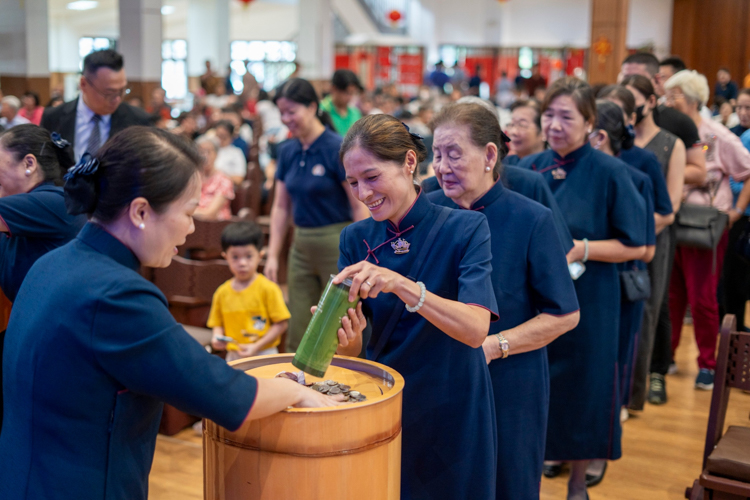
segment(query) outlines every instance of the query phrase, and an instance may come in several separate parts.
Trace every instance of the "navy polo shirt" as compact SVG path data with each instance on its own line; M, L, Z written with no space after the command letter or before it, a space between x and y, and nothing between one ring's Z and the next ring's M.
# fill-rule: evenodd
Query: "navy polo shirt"
M280 146L276 178L284 182L292 201L294 224L299 227L314 228L339 223L353 221L351 207L344 185L346 178L344 168L339 159L339 152L343 138L328 128L305 151L297 138L287 141Z
M147 500L148 480L164 401L188 413L209 418L229 429L238 429L254 403L258 381L208 353L171 317L165 296L138 273L140 264L134 253L99 225L88 223L75 240L42 256L28 273L14 304L5 340L3 372L5 410L0 445L0 499L48 499Z
M50 183L42 183L29 192L0 198L0 216L8 228L8 233L0 236L0 287L9 300L14 301L20 287L28 271L37 259L51 250L63 245L74 238L86 222L86 217L82 215L76 216L68 215L65 206L63 189Z
M619 157L624 162L647 175L650 180L653 191L653 202L654 212L663 215L670 215L673 211L672 203L671 201L659 160L653 152L634 146L626 150L621 151Z

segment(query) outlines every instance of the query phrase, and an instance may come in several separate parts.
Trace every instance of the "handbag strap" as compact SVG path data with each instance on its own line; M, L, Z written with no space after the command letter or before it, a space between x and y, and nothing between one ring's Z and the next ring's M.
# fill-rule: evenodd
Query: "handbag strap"
M720 187L724 179L724 174L722 171L721 176L712 192L708 186L700 186L688 189L688 193L685 197L685 200L693 191L702 191L706 192L709 196L709 206L714 208L714 201Z
M415 260L412 265L407 278L416 281L416 276L420 275L425 260L430 250L433 246L434 240L447 219L451 210L446 207L440 207L440 212L428 235L419 251ZM396 300L396 303L391 311L388 321L383 329L373 350L370 359L376 360L382 351L393 332L405 309L400 300Z

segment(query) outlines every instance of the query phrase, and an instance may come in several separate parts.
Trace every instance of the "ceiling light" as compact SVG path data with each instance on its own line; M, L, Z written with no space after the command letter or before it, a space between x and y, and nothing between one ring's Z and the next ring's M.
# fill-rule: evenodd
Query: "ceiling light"
M164 15L170 15L174 13L175 11L175 7L171 5L165 5L161 7L161 14Z
M77 0L79 1L74 1L67 4L67 9L72 10L76 10L81 11L93 9L98 6L98 2L90 0Z

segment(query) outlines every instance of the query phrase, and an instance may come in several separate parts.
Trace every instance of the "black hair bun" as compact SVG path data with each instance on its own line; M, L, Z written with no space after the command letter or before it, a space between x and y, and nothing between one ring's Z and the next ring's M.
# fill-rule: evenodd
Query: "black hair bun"
M99 163L98 159L92 157L89 153L85 153L77 164L68 171L64 177L65 182L64 187L65 203L67 212L71 215L88 214L93 213L96 207L98 194L97 191L98 176L95 175L99 167Z

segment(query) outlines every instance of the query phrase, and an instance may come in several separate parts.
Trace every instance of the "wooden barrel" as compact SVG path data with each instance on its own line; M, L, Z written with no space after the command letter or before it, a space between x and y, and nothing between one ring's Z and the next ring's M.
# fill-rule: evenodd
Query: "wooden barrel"
M335 356L324 378L345 384L367 396L366 401L333 407L308 409L291 408L266 418L247 423L233 433L208 420L204 420L204 499L209 500L279 500L284 499L307 500L354 498L358 500L392 500L400 498L401 438L401 414L404 379L398 372L381 364L356 358ZM271 378L281 371L298 371L291 363L294 354L280 354L238 360L230 364L258 378ZM322 379L306 374L308 384Z

